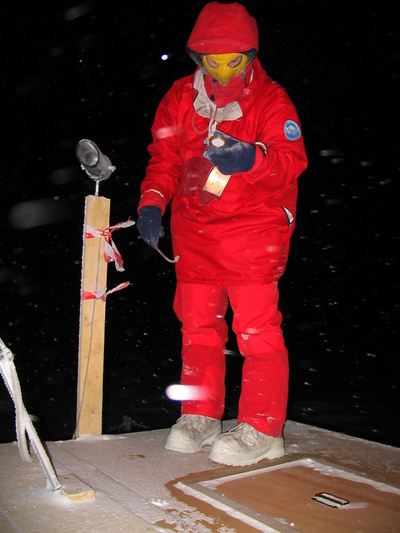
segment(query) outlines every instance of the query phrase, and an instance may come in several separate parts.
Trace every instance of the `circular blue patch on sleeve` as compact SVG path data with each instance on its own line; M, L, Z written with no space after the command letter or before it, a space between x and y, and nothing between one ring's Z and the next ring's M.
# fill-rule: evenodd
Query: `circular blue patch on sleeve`
M291 141L295 141L299 139L301 136L301 131L299 126L295 121L291 120L287 120L284 125L284 133L287 139Z

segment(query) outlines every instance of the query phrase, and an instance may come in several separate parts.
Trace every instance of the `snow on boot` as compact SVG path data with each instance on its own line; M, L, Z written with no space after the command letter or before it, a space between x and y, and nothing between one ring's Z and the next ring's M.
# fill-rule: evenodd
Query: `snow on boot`
M230 431L219 436L212 445L209 458L214 462L226 465L239 466L244 466L254 464L263 459L275 459L284 456L284 442L283 438L274 437L255 430L253 427L246 423L241 423Z
M221 432L221 422L216 419L199 415L188 414L180 416L176 424L172 427L165 446L166 449L183 453L197 453L203 446L211 444Z

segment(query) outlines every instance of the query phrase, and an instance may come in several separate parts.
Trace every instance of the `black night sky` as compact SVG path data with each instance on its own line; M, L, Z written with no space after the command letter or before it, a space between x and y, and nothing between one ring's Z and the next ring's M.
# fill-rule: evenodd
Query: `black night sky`
M42 439L71 439L75 428L83 213L85 196L94 193L94 184L80 168L74 152L80 138L93 139L117 168L109 180L100 184L100 194L111 198L111 225L136 217L140 183L144 176L151 125L158 102L175 79L193 71L194 65L185 52L185 44L204 1L182 0L140 2L63 0L32 2L2 2L2 118L0 246L0 337L14 354L24 401ZM268 74L286 88L300 113L310 166L300 179L298 218L287 271L280 283L283 326L291 363L289 419L393 445L400 446L399 390L400 386L398 244L399 145L397 137L399 81L399 30L393 2L357 3L328 0L251 0L242 2L259 23L261 61ZM103 433L169 427L179 415L179 405L165 398L165 387L180 380L180 330L172 309L175 280L173 267L142 242L135 227L116 232L113 237L124 260L125 272L119 273L109 265L109 288L129 279L132 286L107 298ZM228 341L226 418L236 417L242 360L233 337ZM15 440L14 407L5 386L0 385L0 443ZM168 232L159 246L171 256L167 213L163 222ZM124 417L132 417L132 426L121 427Z

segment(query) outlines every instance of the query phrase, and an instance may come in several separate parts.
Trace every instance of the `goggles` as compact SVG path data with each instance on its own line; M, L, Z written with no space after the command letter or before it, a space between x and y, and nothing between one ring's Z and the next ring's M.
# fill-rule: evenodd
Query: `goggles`
M222 85L226 86L231 78L237 75L243 71L246 65L248 58L247 54L235 53L228 53L224 54L207 54L202 57L202 64L206 71L214 78L219 81Z

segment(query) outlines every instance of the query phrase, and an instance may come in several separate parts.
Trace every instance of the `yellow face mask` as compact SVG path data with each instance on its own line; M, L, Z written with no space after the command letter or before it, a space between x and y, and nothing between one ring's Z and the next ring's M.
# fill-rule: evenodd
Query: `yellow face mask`
M226 86L231 78L235 76L244 70L248 57L247 55L238 53L227 53L225 54L208 54L203 56L202 62L205 69L212 77L219 81L222 85Z

